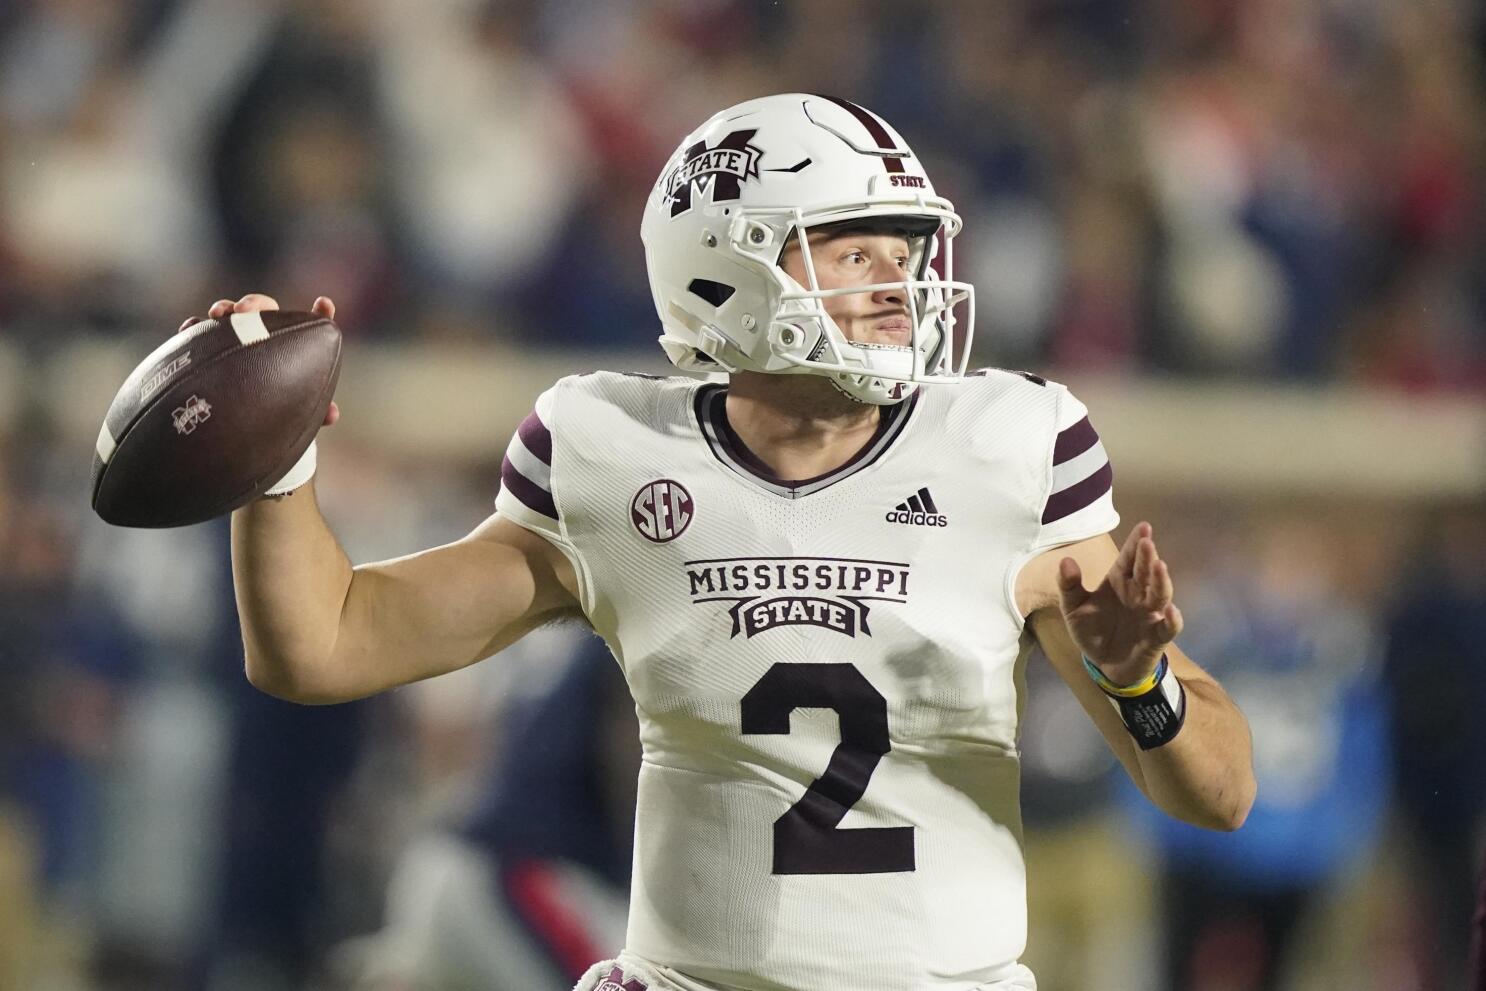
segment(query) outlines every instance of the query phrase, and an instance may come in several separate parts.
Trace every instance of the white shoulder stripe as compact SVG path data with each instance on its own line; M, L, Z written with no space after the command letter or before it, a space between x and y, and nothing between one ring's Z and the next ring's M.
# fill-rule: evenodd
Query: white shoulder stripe
M1052 493L1057 493L1082 481L1096 472L1109 461L1101 440L1087 450L1067 461L1054 467L1052 471Z
M513 436L506 453L513 467L529 481L550 493L551 489L551 467L531 453L517 434Z
M230 315L230 324L240 342L244 345L251 345L268 339L269 333L264 323L261 313L257 311L249 312L235 312Z

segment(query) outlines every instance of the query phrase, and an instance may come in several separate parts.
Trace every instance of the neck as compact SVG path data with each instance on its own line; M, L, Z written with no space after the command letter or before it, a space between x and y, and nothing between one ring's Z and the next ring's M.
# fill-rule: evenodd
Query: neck
M870 441L880 422L879 406L854 402L822 377L811 375L787 375L741 372L731 376L726 403L728 422L741 441L778 476L787 479L805 479L822 475L841 467Z

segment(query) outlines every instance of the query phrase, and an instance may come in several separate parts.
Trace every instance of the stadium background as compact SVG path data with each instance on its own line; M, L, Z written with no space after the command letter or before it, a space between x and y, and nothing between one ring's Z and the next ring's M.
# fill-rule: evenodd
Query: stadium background
M413 987L380 948L389 878L411 842L465 820L501 772L503 713L545 691L577 641L556 633L516 656L359 704L303 710L254 693L242 678L222 523L162 533L108 529L86 507L87 471L98 423L122 375L182 319L220 296L267 290L290 309L332 295L348 340L340 425L323 435L319 488L324 511L356 562L391 556L459 537L489 512L505 440L536 394L560 374L599 366L663 371L637 231L643 197L677 138L719 107L766 91L830 91L864 103L897 124L967 220L957 255L980 294L976 363L1032 369L1069 384L1085 399L1112 455L1124 524L1151 518L1188 619L1187 649L1234 690L1256 732L1261 802L1240 834L1204 837L1155 822L1131 797L1061 689L1034 682L1025 738L1034 964L1045 988L1448 989L1459 985L1486 790L1486 407L1486 226L1483 222L1486 22L1469 0L1058 0L984 3L247 0L14 0L0 5L0 989Z

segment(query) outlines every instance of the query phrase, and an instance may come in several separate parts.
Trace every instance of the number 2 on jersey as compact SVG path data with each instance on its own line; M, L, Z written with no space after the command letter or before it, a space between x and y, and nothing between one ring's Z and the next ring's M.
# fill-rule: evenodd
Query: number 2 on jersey
M797 708L832 708L839 716L841 741L832 754L826 770L774 824L773 874L855 874L915 871L913 827L838 828L848 810L861 798L880 759L890 750L886 700L856 667L848 663L813 664L776 662L741 699L743 734L789 734L791 713Z

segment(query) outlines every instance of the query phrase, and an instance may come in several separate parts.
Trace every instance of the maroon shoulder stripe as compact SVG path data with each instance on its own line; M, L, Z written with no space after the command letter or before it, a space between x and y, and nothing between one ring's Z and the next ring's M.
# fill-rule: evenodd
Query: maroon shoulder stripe
M515 467L507 456L502 462L501 477L503 487L530 509L549 517L555 521L560 518L551 493L527 478Z
M550 466L552 462L552 439L550 431L542 422L537 413L533 411L519 425L517 433L527 450L544 463Z
M1053 494L1049 498L1041 519L1041 524L1048 524L1066 517L1090 505L1112 488L1112 467L1107 461L1101 468L1085 479Z
M896 146L881 120L869 111L858 105L837 97L822 94L821 97L847 110L865 127L879 148L888 149ZM904 168L900 157L885 156L884 161L887 173L902 173Z
M1053 460L1055 466L1068 461L1090 449L1099 441L1098 435L1086 416L1079 421L1059 433L1056 439Z

